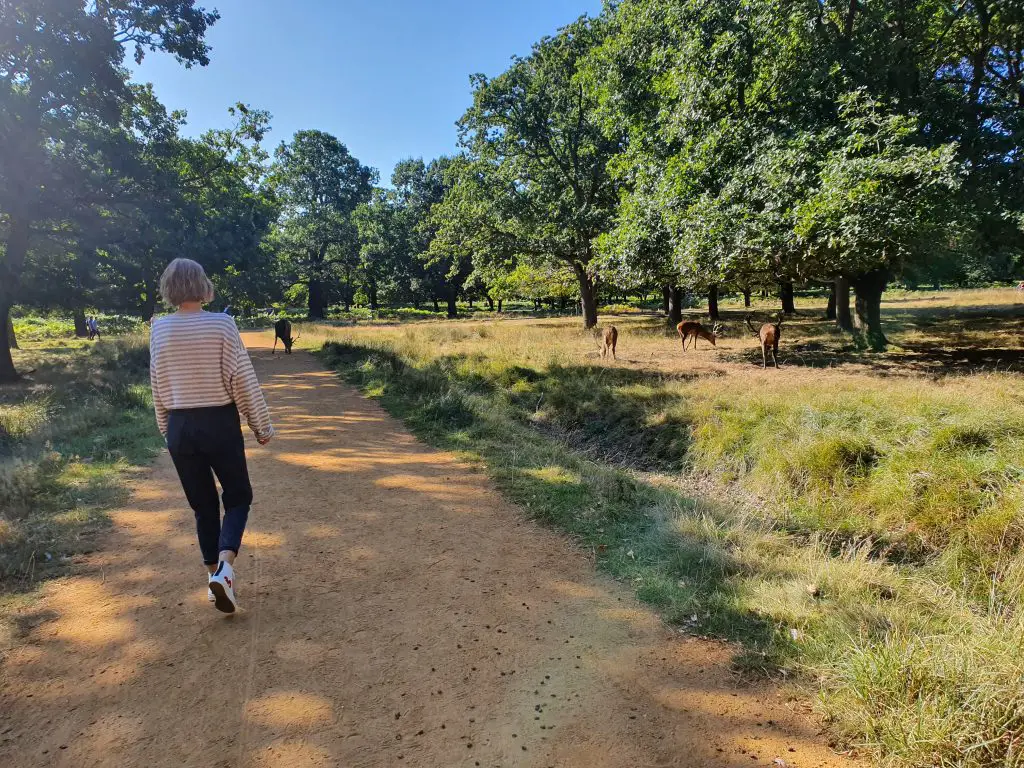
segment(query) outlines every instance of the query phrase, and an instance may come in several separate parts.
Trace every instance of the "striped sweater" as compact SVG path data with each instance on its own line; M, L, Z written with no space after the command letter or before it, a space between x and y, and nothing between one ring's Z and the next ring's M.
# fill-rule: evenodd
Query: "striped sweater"
M169 410L221 406L233 402L258 438L271 437L274 433L267 407L249 357L233 319L225 314L202 312L179 312L153 320L150 347L150 374L157 422L162 435L167 435Z

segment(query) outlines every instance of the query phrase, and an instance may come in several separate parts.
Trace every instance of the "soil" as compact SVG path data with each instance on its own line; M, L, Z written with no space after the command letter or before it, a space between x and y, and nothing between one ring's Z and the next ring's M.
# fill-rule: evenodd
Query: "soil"
M256 498L237 571L242 612L223 616L209 605L191 517L167 454L133 483L132 504L113 513L115 525L101 552L90 555L73 576L47 584L41 600L19 617L21 635L0 666L0 766L31 766L305 766L544 767L764 766L833 767L854 765L827 747L805 703L770 685L747 686L729 668L734 647L680 635L635 601L629 588L597 576L589 560L562 536L535 525L496 492L479 469L418 443L403 426L327 372L308 353L270 355L270 333L246 335L280 434L266 449L247 438Z

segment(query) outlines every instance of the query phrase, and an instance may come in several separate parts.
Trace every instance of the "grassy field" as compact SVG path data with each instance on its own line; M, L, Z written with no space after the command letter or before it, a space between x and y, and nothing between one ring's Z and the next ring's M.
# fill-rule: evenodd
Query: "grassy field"
M873 752L885 763L903 766L1024 766L1024 617L1019 611L1024 579L1024 392L1020 381L1024 327L1019 294L1008 290L888 295L884 310L892 347L887 354L867 354L821 319L824 306L808 299L783 327L780 371L761 371L759 350L743 322L744 309L726 301L723 335L716 346L685 353L659 317L638 313L602 318L620 329L618 362L599 358L597 334L581 331L572 319L469 321L387 327L306 329L301 343L324 347L323 356L433 443L464 452L485 464L501 488L541 520L567 531L613 576L633 584L639 596L684 630L738 640L738 668L789 677L814 691L837 739ZM774 312L774 305L753 308L757 318Z
M13 629L5 620L28 601L41 580L68 572L78 555L90 551L109 522L104 510L126 499L125 477L135 468L150 461L162 443L154 427L148 380L148 348L142 337L125 337L94 344L77 341L57 341L43 334L44 341L26 343L14 356L21 371L31 371L21 384L0 388L0 647L4 646L3 634Z

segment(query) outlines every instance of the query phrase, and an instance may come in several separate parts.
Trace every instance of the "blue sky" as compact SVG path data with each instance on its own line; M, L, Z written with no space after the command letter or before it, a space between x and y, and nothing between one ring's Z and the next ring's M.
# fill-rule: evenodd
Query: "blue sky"
M149 54L134 79L152 82L161 101L170 109L186 109L189 135L229 123L226 109L238 100L271 111L273 118L268 144L275 146L301 129L321 129L338 136L361 162L380 169L382 183L388 183L393 165L402 158L422 156L427 160L456 148L455 122L470 103L469 75L478 71L492 76L504 70L513 54L526 55L534 42L585 13L593 15L600 11L601 0L201 0L200 5L218 8L222 18L207 36L213 50L209 67L186 70L167 55Z

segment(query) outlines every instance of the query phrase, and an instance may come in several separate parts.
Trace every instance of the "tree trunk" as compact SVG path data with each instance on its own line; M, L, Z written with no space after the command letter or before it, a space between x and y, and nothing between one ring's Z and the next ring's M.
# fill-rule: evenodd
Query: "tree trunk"
M468 305L470 309L474 308L474 299L469 297L468 301Z
M880 309L882 296L888 281L889 277L885 270L876 270L857 277L852 281L855 292L855 307L857 326L858 330L863 334L868 345L872 349L880 351L885 348L887 341L882 330Z
M780 295L783 314L796 314L794 298L794 287L792 282L785 281L780 284Z
M583 265L574 262L573 269L578 281L580 290L580 301L584 322L585 329L591 329L597 325L598 319L596 297L592 278L588 275Z
M498 299L497 304L497 311L499 314L502 313L503 301L503 299Z
M78 338L88 337L89 333L86 323L86 316L83 308L75 308L73 311L73 319L75 336Z
M718 302L719 292L719 288L717 284L711 286L708 290L708 314L710 319L715 321L720 319Z
M844 277L839 277L835 280L834 285L836 304L836 322L838 327L845 332L853 332L853 325L850 308L850 283L848 279Z
M749 287L743 287L742 291L744 299L744 304L745 308L749 308L751 305L751 291Z
M145 321L149 322L155 315L157 304L157 295L158 289L153 285L147 283L144 287L145 295L140 308L141 315Z
M6 322L8 342L11 349L20 349L15 332L13 323L13 319L8 313L7 324Z
M668 318L668 322L673 329L682 321L682 314L683 292L681 287L676 286L669 289L669 302L667 314Z
M324 318L325 302L322 282L314 278L310 278L308 288L308 316L310 320L320 320Z
M449 319L453 319L457 318L457 289L453 286L449 288L447 298L447 316Z
M837 312L836 308L837 302L837 288L835 282L832 282L826 312L826 320L837 320Z
M672 286L662 286L662 312L668 317L670 313L670 307L672 291Z
M17 348L16 340L14 336L12 320L10 316L11 305L3 301L0 305L0 327L6 328L7 332L2 334L2 340L0 340L0 384L18 382L19 376L14 365L11 353L11 348Z
M375 281L371 281L367 287L371 311L375 311L379 309L378 296L378 288Z
M560 311L565 311L567 304L567 298L563 296L558 299L558 307Z
M6 242L2 243L3 254L0 258L0 328L11 330L0 334L2 338L0 345L0 384L15 382L19 379L10 351L13 345L13 326L10 316L10 312L17 297L18 284L28 252L30 231L29 221L27 217L10 213L8 217Z
M439 307L439 301L437 297L435 297L437 296L433 297L433 311L435 312L439 312L440 308Z
M488 310L493 312L495 308L495 304L493 298L489 294L486 298L488 305Z

